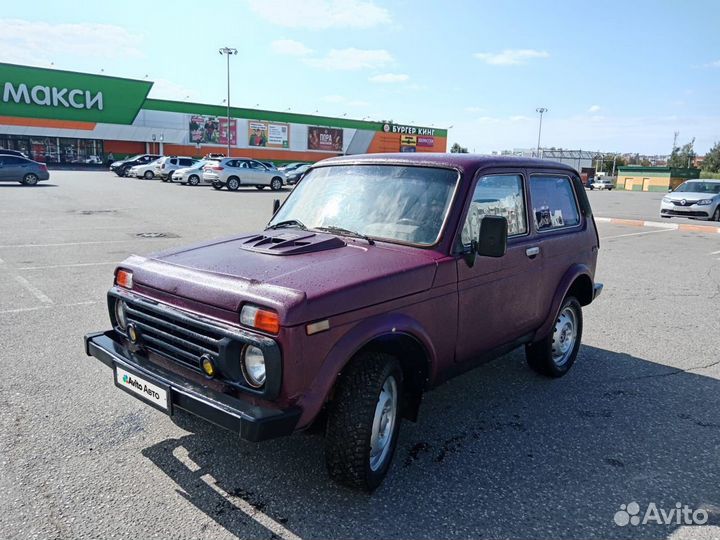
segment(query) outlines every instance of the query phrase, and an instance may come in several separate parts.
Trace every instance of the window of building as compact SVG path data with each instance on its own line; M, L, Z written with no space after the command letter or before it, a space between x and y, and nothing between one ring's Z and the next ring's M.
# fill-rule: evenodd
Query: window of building
M533 214L536 230L542 231L578 225L580 221L578 209L571 180L567 177L551 176L531 176L530 181L530 190Z
M481 178L477 183L461 234L461 239L464 245L469 245L472 239L478 239L480 219L486 215L497 215L505 217L508 222L508 235L513 236L527 233L526 215L524 198L523 181L521 175L494 175Z

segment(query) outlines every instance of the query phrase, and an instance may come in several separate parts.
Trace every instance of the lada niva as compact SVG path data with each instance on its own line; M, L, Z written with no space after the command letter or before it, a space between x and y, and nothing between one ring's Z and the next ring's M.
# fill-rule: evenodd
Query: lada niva
M263 230L145 257L132 256L119 265L107 299L112 330L85 336L86 352L113 369L115 385L165 413L187 411L234 432L248 441L259 441L320 425L326 436L326 464L332 479L370 492L381 483L391 463L402 418L416 421L423 394L443 381L522 345L530 368L545 376L563 377L576 360L583 330L582 308L592 302L603 288L594 278L599 241L591 209L577 171L565 165L542 160L467 155L406 153L337 157L314 164Z

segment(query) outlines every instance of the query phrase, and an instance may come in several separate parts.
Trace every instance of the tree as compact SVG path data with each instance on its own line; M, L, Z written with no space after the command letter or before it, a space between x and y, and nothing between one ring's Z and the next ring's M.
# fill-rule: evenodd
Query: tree
M687 168L692 166L697 155L694 150L694 145L695 138L681 147L674 147L666 165L675 168Z
M720 142L716 142L714 146L708 151L704 158L702 167L704 171L711 172L720 172Z
M457 142L452 145L452 146L450 150L451 153L468 153L468 149L464 147L460 146Z

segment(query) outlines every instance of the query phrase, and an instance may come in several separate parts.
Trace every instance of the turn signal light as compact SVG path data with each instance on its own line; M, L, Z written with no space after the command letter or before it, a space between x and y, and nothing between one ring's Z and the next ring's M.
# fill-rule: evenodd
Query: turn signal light
M119 269L116 273L115 283L119 286L128 289L132 289L133 285L133 276L132 272L123 269Z
M277 313L254 306L246 305L241 309L240 320L241 324L274 334L278 333L280 328L279 317Z

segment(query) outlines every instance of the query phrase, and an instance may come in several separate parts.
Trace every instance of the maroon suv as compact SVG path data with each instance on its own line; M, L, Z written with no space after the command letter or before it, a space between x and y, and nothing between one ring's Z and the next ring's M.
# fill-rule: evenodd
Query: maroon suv
M314 165L262 231L145 257L131 256L115 270L115 286L107 293L112 330L85 336L86 352L113 368L115 384L168 415L182 409L236 432L251 442L289 434L322 420L326 431L326 461L330 476L343 483L370 491L379 485L391 464L401 418L416 420L423 393L452 376L523 345L531 369L556 378L567 373L577 357L583 328L582 307L590 304L603 288L594 279L599 241L591 210L577 171L565 165L539 160L445 154L389 154L333 158Z

